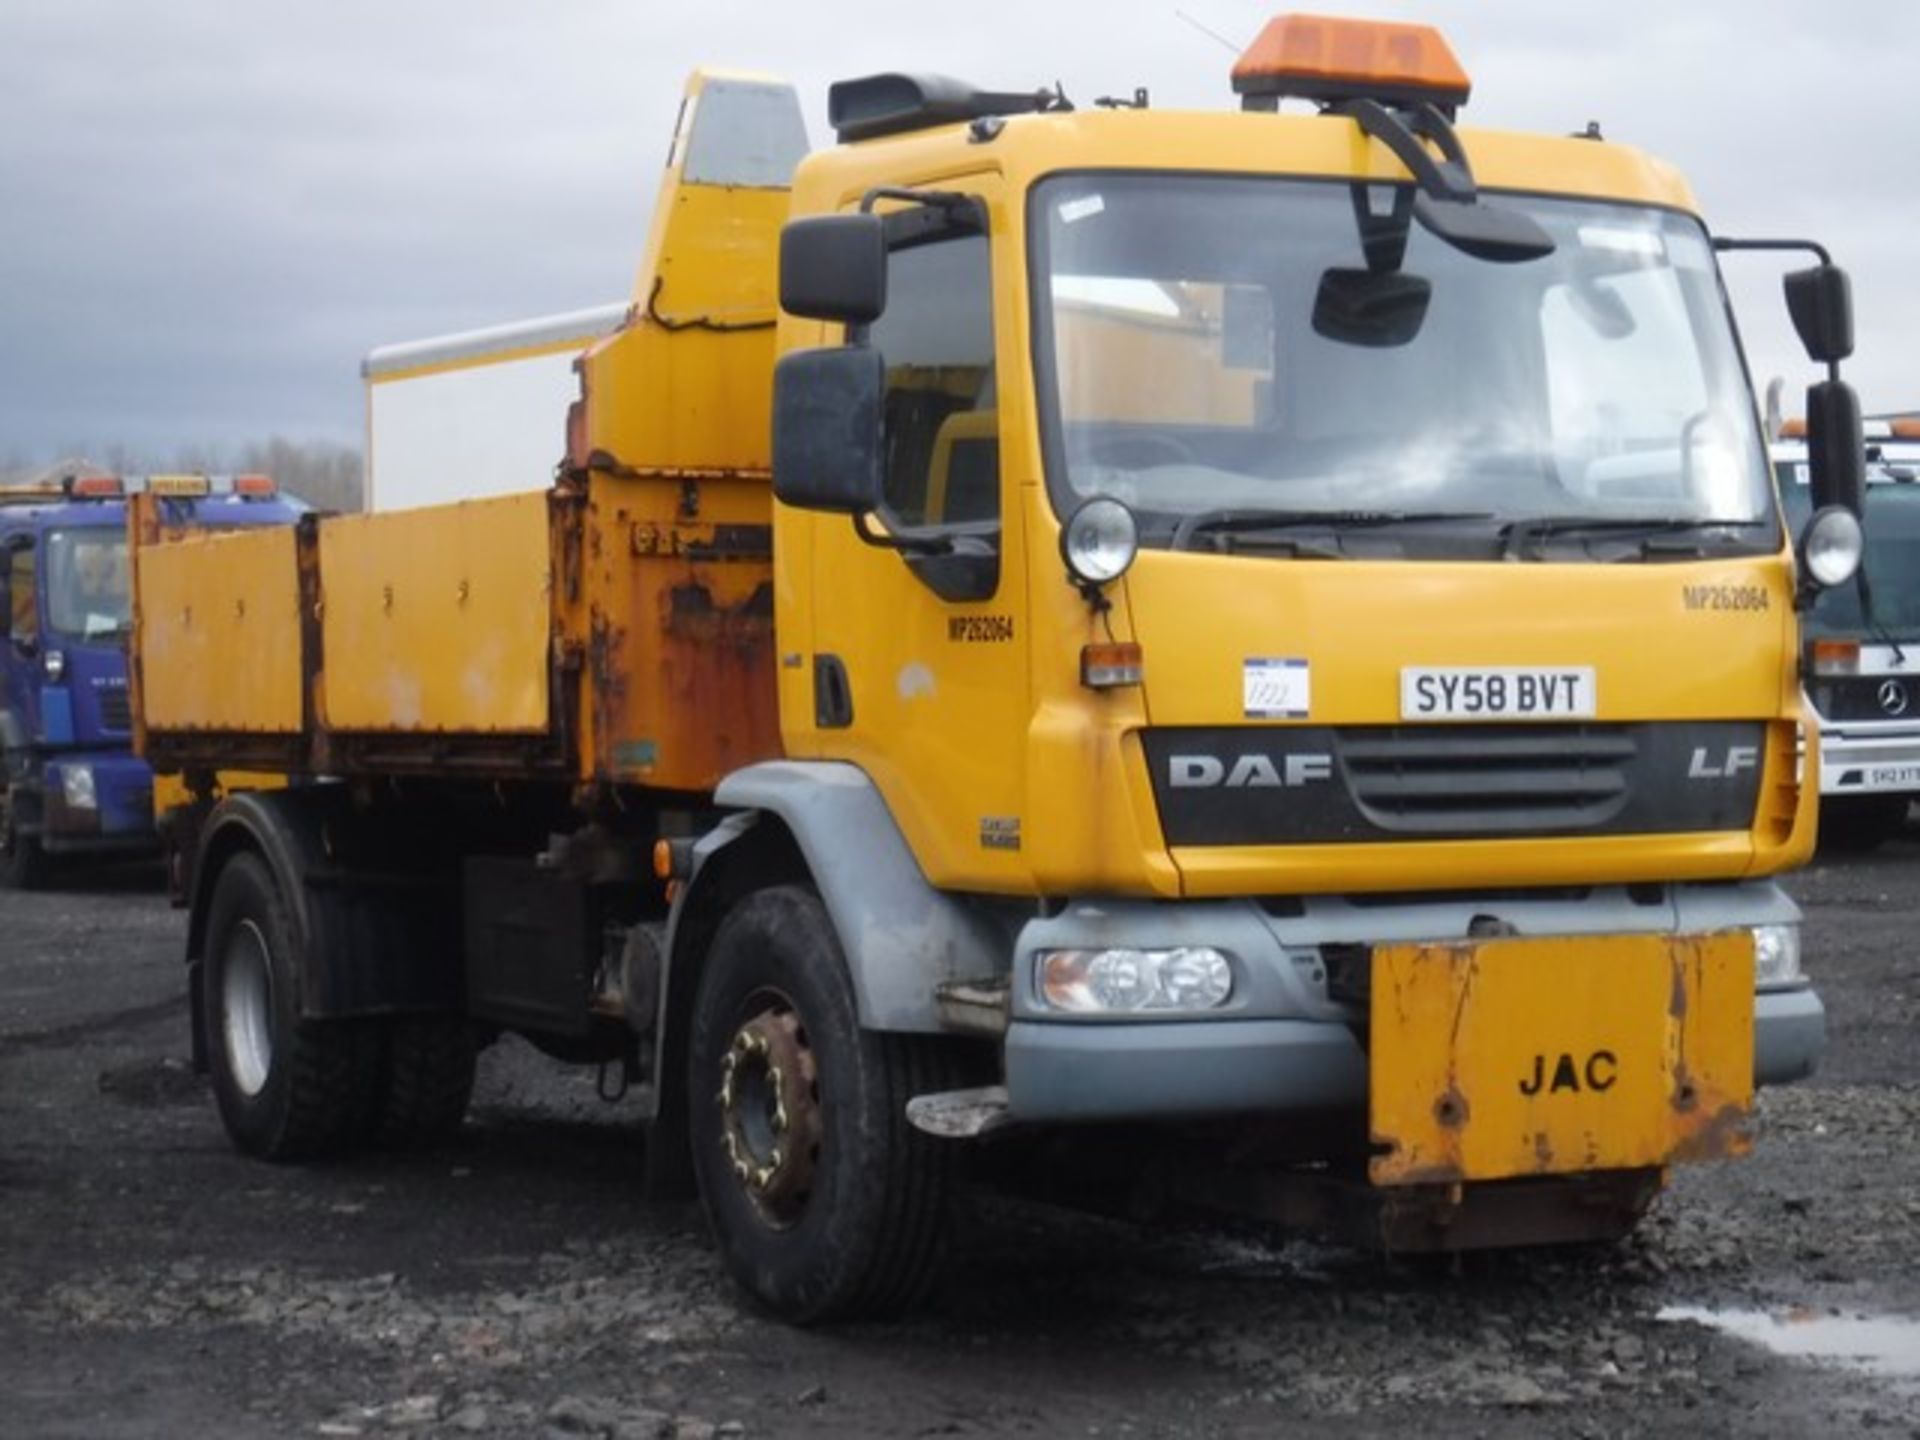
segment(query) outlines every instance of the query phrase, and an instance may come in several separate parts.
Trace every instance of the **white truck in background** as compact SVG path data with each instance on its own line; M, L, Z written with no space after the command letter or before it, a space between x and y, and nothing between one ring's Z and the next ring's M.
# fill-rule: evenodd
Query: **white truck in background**
M1808 702L1819 718L1820 842L1835 849L1869 850L1901 834L1920 795L1920 418L1899 416L1864 421L1867 468L1863 511L1868 535L1862 581L1822 591L1802 617L1802 670ZM1793 419L1781 425L1771 452L1788 523L1799 524L1812 510L1804 421Z
M547 473L566 450L562 418L580 392L573 362L588 347L624 324L631 306L624 302L376 348L361 362L366 394L366 509L392 511L524 491Z

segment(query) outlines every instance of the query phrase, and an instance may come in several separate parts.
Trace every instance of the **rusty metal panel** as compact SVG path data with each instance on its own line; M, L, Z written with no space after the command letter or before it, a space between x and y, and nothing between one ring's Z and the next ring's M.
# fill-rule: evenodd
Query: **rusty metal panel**
M298 573L295 528L277 526L245 532L204 533L139 547L137 651L140 660L142 717L147 732L299 733L303 717Z
M1370 1042L1371 1179L1378 1185L1420 1184L1654 1167L1675 1161L1741 1155L1749 1148L1753 1061L1753 952L1751 934L1743 931L1691 936L1646 935L1494 940L1382 947L1372 957Z
M594 778L694 792L711 789L731 769L779 754L771 580L771 495L764 476L626 478L595 475L588 524L590 620L588 709Z
M545 733L550 725L552 558L545 491L396 513L339 517L321 522L319 545L321 602L323 723L333 731L490 734Z

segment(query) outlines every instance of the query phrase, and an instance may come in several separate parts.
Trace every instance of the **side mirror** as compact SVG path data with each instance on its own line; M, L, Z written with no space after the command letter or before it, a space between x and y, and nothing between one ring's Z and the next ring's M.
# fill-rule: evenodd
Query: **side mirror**
M1530 216L1517 209L1484 199L1469 201L1436 198L1423 191L1416 195L1413 212L1416 219L1435 236L1469 256L1495 263L1518 263L1543 258L1554 253L1557 245L1549 233Z
M1787 274L1784 278L1785 297L1790 316L1810 358L1819 364L1835 364L1851 355L1854 345L1850 282L1844 269L1824 263Z
M1815 510L1838 505L1858 516L1863 513L1865 486L1865 455L1860 403L1856 392L1845 381L1827 380L1808 387L1806 405L1810 497Z
M858 515L879 507L884 469L882 411L885 382L884 360L879 351L862 345L794 351L778 360L774 377L773 420L773 491L779 501L799 508Z
M882 216L870 213L808 217L788 223L782 231L780 245L780 306L787 312L800 317L859 325L869 324L883 313L886 301L886 241Z

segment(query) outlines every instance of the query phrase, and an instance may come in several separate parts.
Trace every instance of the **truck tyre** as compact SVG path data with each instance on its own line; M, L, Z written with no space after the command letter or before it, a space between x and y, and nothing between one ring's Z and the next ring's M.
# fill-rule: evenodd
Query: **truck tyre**
M736 1281L777 1316L801 1324L896 1313L925 1293L944 1249L952 1162L949 1148L909 1126L904 1109L912 1095L942 1086L942 1053L933 1039L862 1031L844 956L820 899L809 886L781 886L748 896L720 924L700 978L688 1040L689 1134L696 1178L718 1247Z
M381 1062L376 1029L364 1020L313 1020L299 1015L301 962L288 907L264 861L245 852L230 859L217 878L208 914L202 999L212 1081L220 1113L232 1142L242 1151L271 1160L294 1160L335 1152L364 1137L371 1125Z
M373 1139L384 1147L402 1149L429 1146L443 1142L458 1130L466 1114L475 1081L476 1051L470 1026L462 1015L405 1015L386 1022L378 1099L374 1115Z
M1909 797L1903 794L1841 797L1824 801L1820 809L1818 841L1822 847L1839 852L1864 853L1878 848L1901 833L1905 826L1909 808Z

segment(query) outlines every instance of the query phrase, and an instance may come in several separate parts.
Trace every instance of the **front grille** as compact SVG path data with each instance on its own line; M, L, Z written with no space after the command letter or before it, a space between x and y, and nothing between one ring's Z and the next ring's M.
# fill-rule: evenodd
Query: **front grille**
M1453 725L1164 727L1147 729L1142 738L1166 842L1186 846L1574 836L1747 830L1754 824L1767 733L1762 721L1686 721L1665 722Z
M1625 726L1559 725L1534 727L1390 727L1342 734L1339 750L1353 799L1370 822L1382 829L1405 833L1532 833L1603 826L1621 811L1631 794L1629 774L1637 753L1635 738Z
M131 704L129 692L125 686L102 686L96 689L100 726L106 730L127 731L132 728Z
M1897 721L1920 722L1920 676L1866 676L1817 679L1809 686L1809 696L1822 718L1837 721Z

